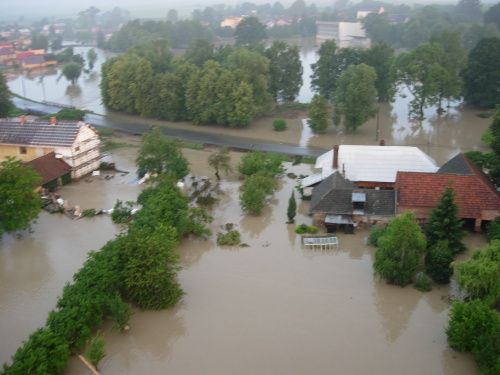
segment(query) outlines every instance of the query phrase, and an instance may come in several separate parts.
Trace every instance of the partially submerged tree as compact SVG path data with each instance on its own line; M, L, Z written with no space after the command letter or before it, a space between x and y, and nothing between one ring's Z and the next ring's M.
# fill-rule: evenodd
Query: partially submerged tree
M426 273L437 283L444 284L448 284L453 273L453 269L451 265L454 259L453 254L449 248L447 240L440 240L428 250L425 259L425 265Z
M432 212L431 217L427 225L426 230L427 241L429 246L433 246L438 243L438 241L444 240L448 242L448 246L453 254L457 254L465 250L465 246L462 242L462 240L465 235L465 231L462 229L463 223L458 217L458 208L454 201L455 193L453 189L449 187L443 193L437 205Z
M276 187L276 182L272 176L255 174L246 178L240 189L240 200L242 209L246 212L253 215L259 215L265 206L265 200L267 196L271 194Z
M105 356L105 343L102 334L98 333L97 335L92 338L89 342L87 347L85 351L85 356L96 369L97 369L99 363Z
M375 87L377 76L375 70L371 67L365 64L350 65L345 72L341 75L335 97L335 115L334 119L337 126L342 122L348 132L355 132L357 128L363 124L376 114L377 91Z
M288 222L286 223L294 223L294 219L296 215L297 206L295 198L294 191L292 191L292 193L289 199L288 204L287 212Z
M87 63L90 71L92 71L94 67L96 61L98 57L98 56L94 48L91 48L87 53Z
M309 106L308 114L309 114L308 124L313 132L314 133L324 133L328 125L328 115L327 104L326 99L322 96L316 94L313 98Z
M35 188L40 181L40 177L31 167L25 166L21 161L9 158L0 163L0 238L3 233L9 233L29 228L32 221L36 219L42 208L42 203L39 194L35 192Z
M217 180L220 180L220 176L219 172L223 172L227 174L231 172L232 168L230 162L231 158L229 154L229 150L224 148L216 152L211 154L208 159L208 165L214 169Z
M62 70L62 73L67 80L71 82L74 85L80 76L82 71L82 67L80 64L76 63L69 63L64 66Z
M425 252L426 246L426 242L425 237L417 223L413 213L408 212L397 217L390 222L384 233L378 240L378 246L375 255L374 270L389 283L404 286L411 283L413 277L422 256Z

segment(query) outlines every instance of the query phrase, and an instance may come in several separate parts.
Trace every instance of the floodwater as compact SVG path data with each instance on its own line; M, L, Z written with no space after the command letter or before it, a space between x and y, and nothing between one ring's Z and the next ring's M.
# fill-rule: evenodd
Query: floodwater
M354 235L339 235L340 245L337 250L305 250L300 247L300 238L293 230L294 226L285 224L287 201L296 182L286 176L279 180L280 187L259 217L243 215L239 206L238 191L240 183L233 172L221 185L222 194L211 212L215 219L211 226L214 234L209 240L185 239L178 248L183 268L178 277L186 294L175 308L156 312L136 310L131 320L131 330L124 334L114 331L108 323L103 328L107 354L99 369L106 374L305 374L413 374L474 375L478 373L471 356L447 348L445 330L449 306L446 297L450 288L442 286L429 293L421 293L411 287L401 288L387 285L374 276L372 266L374 249L365 245L366 230L360 230ZM0 248L0 337L10 337L0 341L0 361L6 361L26 336L44 322L64 284L81 265L89 249L97 249L120 230L107 216L73 221L63 216L42 214L33 232L20 239L4 238ZM110 207L117 198L124 200L133 199L140 189L130 183L134 175L118 175L110 180L94 177L63 188L60 193L72 202L86 208ZM220 248L215 243L215 234L227 222L236 223L248 248ZM210 151L184 150L195 174L212 175L206 161ZM115 150L112 156L119 169L134 171L135 147ZM76 358L72 358L65 374L71 375L88 374L87 370ZM299 201L297 224L310 222L307 212L307 203ZM297 174L310 173L310 166L286 164L288 171ZM470 247L484 245L484 236L472 235L467 238ZM231 153L234 167L241 154Z
M65 283L71 280L74 273L81 267L89 251L98 249L117 234L121 228L113 224L110 218L105 216L76 220L72 220L63 215L57 214L53 215L43 212L32 229L32 233L26 232L19 240L14 236L5 236L0 239L0 365L9 359L21 343L36 329L44 324L49 311L53 309ZM79 205L82 209L91 208L100 209L112 207L116 200L135 200L139 191L139 187L128 183L135 177L134 155L124 149L118 150L108 159L115 162L118 168L132 172L128 175L114 174L114 178L107 180L103 177L89 177L61 188L59 192L64 199L69 200L70 206Z

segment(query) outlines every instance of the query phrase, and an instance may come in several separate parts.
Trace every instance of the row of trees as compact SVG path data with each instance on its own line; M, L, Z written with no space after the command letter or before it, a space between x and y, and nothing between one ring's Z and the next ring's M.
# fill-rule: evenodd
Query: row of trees
M183 57L173 58L166 40L158 40L131 49L124 55L110 59L102 66L101 90L104 104L110 109L175 121L180 120L191 120L198 124L212 123L233 127L244 127L257 115L268 111L273 101L291 101L296 97L302 83L302 69L297 48L290 46L283 42L274 42L270 48L235 48L227 46L217 49L206 40L195 40Z
M175 305L183 293L177 279L177 273L180 267L175 247L182 237L191 234L203 236L209 234L206 224L211 219L203 210L189 207L188 200L175 185L176 179L188 172L164 166L173 166L182 155L177 152L171 152L174 147L166 141L162 146L169 150L160 154L161 162L144 161L155 156L149 155L151 137L145 136L146 148L141 150L138 160L139 168L161 172L153 186L143 191L136 201L143 207L134 216L127 230L108 243L99 251L91 252L83 267L74 275L73 282L65 287L55 309L50 313L45 326L32 334L14 354L11 364L7 365L0 371L3 375L36 373L45 374L58 374L64 369L70 354L80 351L97 327L111 317L122 330L126 326L130 315L130 306L123 301L128 301L145 309L161 309Z

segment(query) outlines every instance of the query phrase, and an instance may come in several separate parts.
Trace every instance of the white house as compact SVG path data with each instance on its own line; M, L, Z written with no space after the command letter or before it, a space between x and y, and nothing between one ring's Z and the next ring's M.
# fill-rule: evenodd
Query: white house
M312 187L338 171L347 179L355 183L357 187L376 188L393 188L398 171L417 172L426 172L433 173L437 171L438 167L433 159L416 147L408 146L381 146L359 145L336 145L333 149L319 156L314 166L316 173L302 179L300 184L305 188Z
M361 22L334 22L316 21L317 31L316 39L318 43L333 39L336 41L337 46L341 48L352 47L369 48L371 43L370 38L367 36L365 31Z

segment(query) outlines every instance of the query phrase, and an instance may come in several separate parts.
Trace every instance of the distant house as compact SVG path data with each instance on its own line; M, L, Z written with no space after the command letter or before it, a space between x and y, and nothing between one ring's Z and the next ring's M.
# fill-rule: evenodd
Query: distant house
M359 223L388 222L395 214L395 192L392 190L382 190L358 188L355 184L344 177L340 172L336 171L324 180L313 189L310 205L310 213L313 217L314 224L319 225L325 225L329 231L338 227L342 227L349 232Z
M22 63L24 60L25 59L30 56L41 56L45 55L45 51L42 49L34 49L36 50L18 51L16 53L16 58L18 61Z
M313 187L337 171L342 173L345 178L353 182L358 188L387 188L392 189L396 180L397 171L409 171L434 173L439 169L434 161L417 147L405 146L380 146L358 145L336 145L333 149L321 155L317 159L314 167L317 172L301 180L301 184L303 188Z
M235 29L244 18L243 16L232 16L234 17L229 17L220 22L220 26L221 28L228 27Z
M22 67L26 69L35 69L44 68L48 66L55 65L58 63L54 60L49 60L43 55L30 55L23 59L22 63Z
M365 31L361 22L336 22L316 21L317 29L316 40L318 44L320 44L327 40L335 40L338 47L343 48L350 47L369 48L371 44L370 38L367 36Z
M66 162L71 168L71 178L79 178L99 168L101 158L99 149L100 141L97 133L93 127L83 122L58 122L54 117L49 121L26 122L24 118L19 121L0 121L0 160L10 157L14 157L27 162L53 152L57 158Z
M370 4L365 4L361 5L361 7L357 12L357 19L360 20L364 18L370 14L380 14L384 13L384 7L374 3Z
M10 46L0 47L0 64L9 64L13 63L16 58L16 54L14 49Z
M398 172L395 186L397 193L397 212L402 213L408 211L413 211L420 222L425 222L430 218L432 211L437 204L443 192L449 187L453 188L456 194L455 201L459 209L459 217L473 225L476 231L480 231L483 223L493 220L500 215L500 195L489 179L463 154L459 154L446 163L435 173L403 172Z
M28 162L26 164L32 167L41 177L40 186L51 191L55 190L58 186L68 184L71 180L71 176L72 168L62 158L58 158L54 152L52 152Z

